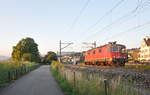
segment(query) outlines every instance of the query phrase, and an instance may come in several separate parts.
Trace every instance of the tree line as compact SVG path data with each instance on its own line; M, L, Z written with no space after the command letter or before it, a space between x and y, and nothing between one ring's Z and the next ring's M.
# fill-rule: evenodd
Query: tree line
M35 42L33 38L27 37L28 38L24 38L19 41L16 45L17 46L13 46L12 56L11 54L11 56L13 61L27 61L40 63L47 64L45 63L51 64L52 61L54 61L52 60L57 61L57 56L55 52L51 51L50 51L43 57L41 56L38 48L38 44Z

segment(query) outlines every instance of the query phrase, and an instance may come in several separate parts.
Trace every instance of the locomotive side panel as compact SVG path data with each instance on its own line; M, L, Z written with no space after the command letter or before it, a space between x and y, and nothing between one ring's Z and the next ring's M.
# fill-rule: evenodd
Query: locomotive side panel
M109 47L112 45L104 45L106 46L95 48L97 49L93 49L86 52L85 61L86 62L92 63L93 64L97 64L95 63L99 64L106 63L107 60L108 62L113 60L111 60L112 58L111 57L111 53L109 51Z

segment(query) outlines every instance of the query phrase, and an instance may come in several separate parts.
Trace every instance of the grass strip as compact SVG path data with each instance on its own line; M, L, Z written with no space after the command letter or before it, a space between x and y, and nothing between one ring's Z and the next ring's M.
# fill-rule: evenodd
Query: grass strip
M54 69L50 68L50 70L58 83L66 95L79 95L78 90L75 88L71 86L73 85L71 85L63 78L58 74L57 73Z

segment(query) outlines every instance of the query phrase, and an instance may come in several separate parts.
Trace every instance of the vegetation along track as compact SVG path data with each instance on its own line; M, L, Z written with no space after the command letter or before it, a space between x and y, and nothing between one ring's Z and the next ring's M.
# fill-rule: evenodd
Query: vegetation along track
M99 72L103 73L107 75L114 76L120 76L123 80L125 79L126 81L126 79L130 81L133 81L134 82L136 87L144 88L149 89L150 87L150 70L145 70L133 69L129 69L125 67L107 67L103 66L105 67L95 66L87 66L71 65L63 65L67 68L69 68L73 70L87 71L90 72Z

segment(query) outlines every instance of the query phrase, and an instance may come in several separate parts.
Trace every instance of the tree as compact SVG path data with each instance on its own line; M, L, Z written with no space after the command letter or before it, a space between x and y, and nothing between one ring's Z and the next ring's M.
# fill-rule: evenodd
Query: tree
M25 61L31 61L32 57L32 54L28 53L24 53L22 57L22 60Z
M38 46L32 38L27 37L27 38L20 40L17 45L13 47L12 58L14 61L19 61L26 60L30 61L28 60L35 62L40 62L40 56L38 48Z
M43 59L43 63L47 63L51 64L52 61L57 61L57 56L55 52L50 51L50 52L47 53Z

